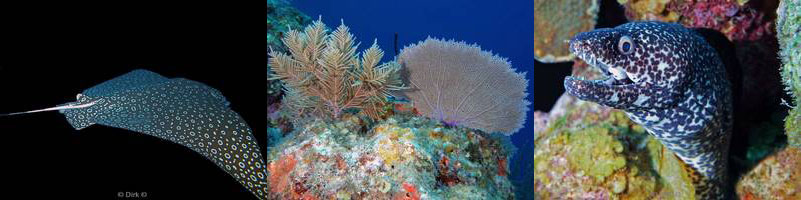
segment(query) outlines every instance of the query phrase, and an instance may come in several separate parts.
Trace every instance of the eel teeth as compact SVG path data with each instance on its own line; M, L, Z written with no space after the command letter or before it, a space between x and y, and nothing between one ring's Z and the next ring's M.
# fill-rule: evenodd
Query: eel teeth
M611 67L595 58L590 54L582 54L577 57L583 60L588 64L598 69L602 72L602 75L606 78L602 82L608 85L620 85L633 84L635 83L627 74L624 69L617 67ZM584 80L583 78L580 80Z

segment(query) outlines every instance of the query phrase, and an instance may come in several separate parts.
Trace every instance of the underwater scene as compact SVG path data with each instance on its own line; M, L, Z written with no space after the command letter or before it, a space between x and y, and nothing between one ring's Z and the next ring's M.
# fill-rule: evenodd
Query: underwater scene
M241 112L264 107L245 91L234 89L253 83L232 79L236 77L248 77L239 73L218 73L202 70L189 70L183 66L120 65L106 64L113 70L91 70L79 68L40 75L43 79L64 81L60 84L47 86L31 85L5 91L25 97L3 101L16 107L3 108L3 133L8 134L6 148L12 148L10 158L22 164L9 167L30 179L41 178L50 179L51 184L64 184L54 191L67 190L68 195L93 199L134 198L199 198L218 195L236 198L252 198L252 194L239 192L244 185L254 192L266 186L264 164L261 159L265 140L258 141L258 137L265 137L263 128L251 128L250 124L263 124L254 120L266 115L258 112ZM36 74L37 68L27 69L12 68L2 70L10 74ZM3 75L3 83L8 86L14 81L23 83L32 81ZM204 189L212 192L196 193L194 189ZM55 90L44 94L36 91ZM12 178L5 181L17 182Z
M255 194L267 185L264 158L266 150L266 57L264 19L266 2L242 5L194 2L136 1L123 4L78 2L47 3L7 2L0 3L8 17L3 19L5 34L0 39L2 55L0 59L0 135L0 149L3 153L3 199L258 199Z
M798 110L801 81L799 61L801 38L801 2L796 0L750 0L578 0L560 1L534 0L534 16L535 93L534 98L535 145L534 160L534 195L536 199L801 199L801 118Z
M801 200L801 0L533 0L511 1L450 0L433 1L299 0L270 0L243 2L152 1L89 3L0 3L5 15L0 60L0 151L4 152L3 199L198 199L337 200L544 199L688 199Z
M441 199L533 199L533 130L530 105L533 89L531 85L533 61L532 50L533 18L531 1L492 3L485 1L282 1L269 1L268 32L270 83L268 110L269 124L266 161L269 175L269 199L392 199L396 200Z

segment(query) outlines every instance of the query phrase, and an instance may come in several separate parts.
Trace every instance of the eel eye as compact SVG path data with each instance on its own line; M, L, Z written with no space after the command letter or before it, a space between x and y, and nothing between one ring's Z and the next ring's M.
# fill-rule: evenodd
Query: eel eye
M633 42L632 39L628 36L622 36L619 41L618 44L618 49L622 54L626 55L630 54L634 52Z

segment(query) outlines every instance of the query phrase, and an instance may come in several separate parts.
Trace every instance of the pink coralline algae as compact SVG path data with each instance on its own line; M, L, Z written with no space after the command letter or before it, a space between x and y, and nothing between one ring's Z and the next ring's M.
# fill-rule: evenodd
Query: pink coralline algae
M740 5L736 1L726 0L687 0L685 1L675 1L668 4L668 10L677 12L682 16L680 22L686 26L700 28L710 28L721 32L733 41L748 40L748 41L760 39L766 35L772 35L774 30L772 20L762 12L759 11L750 4Z

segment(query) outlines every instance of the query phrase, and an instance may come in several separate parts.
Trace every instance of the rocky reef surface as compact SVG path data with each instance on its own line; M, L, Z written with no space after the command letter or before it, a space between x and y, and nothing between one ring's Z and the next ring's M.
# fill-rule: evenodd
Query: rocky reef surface
M738 181L736 188L737 195L742 199L801 199L801 110L799 106L801 102L801 34L801 1L797 0L783 0L776 11L777 15L776 26L778 42L780 47L779 54L782 62L781 71L781 79L790 98L789 102L782 102L786 106L792 107L784 121L784 129L787 139L787 146L763 159L751 170Z
M266 32L268 50L287 52L286 48L281 39L290 29L301 29L311 23L311 18L290 5L286 0L267 0L267 34ZM278 101L283 93L281 88L283 87L278 80L271 80L266 83L268 84L267 91L268 95L267 104L271 106L267 109L277 109L278 104L273 104ZM268 65L268 71L270 68Z
M535 114L535 159L535 190L540 199L564 198L583 199L685 199L692 198L694 191L689 176L680 160L641 127L628 119L622 111L611 109L591 102L581 101L565 93L558 101L549 113L539 112ZM600 74L579 60L574 66L573 74L592 79Z
M786 159L797 159L799 155L796 149L801 143L801 111L798 107L801 82L799 20L799 0L780 1L690 0L619 0L602 2L599 21L614 21L615 16L632 20L654 20L679 23L695 29L715 47L726 64L734 88L735 124L730 154L730 176L733 182L730 190L742 199L772 199L779 197L797 200L798 172L792 170L801 168L797 163ZM568 95L563 95L549 112L535 112L535 193L543 199L560 197L614 199L641 199L660 198L664 194L693 194L684 170L666 171L659 167L672 166L677 170L684 166L671 156L672 162L663 155L673 155L658 142L652 143L650 137L618 111L600 107L593 103L579 101ZM596 73L580 61L575 61L572 74L595 80ZM679 177L672 180L687 188L671 188L663 184L668 177ZM619 176L626 175L627 187L621 191ZM663 153L658 159L641 155L653 155L656 150ZM629 174L636 167L637 175ZM650 166L641 159L652 161ZM618 4L612 6L602 4Z
M311 18L290 5L286 0L267 0L267 35L266 33L268 48L275 50L282 51L286 50L281 40L284 34L288 32L291 29L301 29L311 22Z
M494 136L475 130L453 127L411 114L396 114L376 124L366 123L367 119L349 115L336 122L315 121L302 125L270 150L267 157L270 174L270 191L273 199L514 199L513 187L507 176L509 172L508 159L514 149L510 142L499 135Z
M268 146L266 159L268 172L268 199L382 199L405 200L434 199L515 199L515 189L510 179L510 159L514 158L516 149L507 136L499 133L490 134L479 130L427 118L407 101L384 96L388 91L364 92L369 89L382 88L394 81L385 81L379 77L395 77L394 61L377 65L384 53L375 45L360 53L356 53L353 38L347 26L341 25L331 32L321 21L313 22L283 1L268 1L268 44L271 49L269 63L270 88L268 92L272 98L268 102ZM326 73L298 79L292 78L310 75L322 71ZM325 88L332 85L345 87L341 90ZM360 58L352 61L338 58ZM380 99L380 104L372 103Z
M567 41L574 35L578 33L590 30L595 26L599 8L599 1L595 0L575 0L555 1L539 0L534 2L534 55L536 60L546 63L571 61L574 57L569 51Z
M785 148L780 151L766 158L752 170L743 176L737 183L736 191L740 199L752 200L755 199L784 199L788 200L795 199L801 199L801 149L795 148Z

